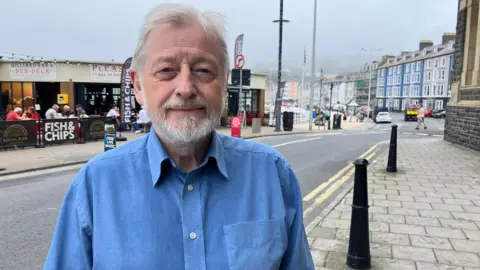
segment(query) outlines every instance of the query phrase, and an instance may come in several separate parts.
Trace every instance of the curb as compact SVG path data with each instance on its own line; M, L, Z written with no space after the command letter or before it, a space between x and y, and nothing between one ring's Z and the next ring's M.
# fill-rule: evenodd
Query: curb
M54 165L46 166L39 168L34 168L22 170L14 171L10 172L0 173L0 177L7 176L11 176L11 175L28 173L37 171L39 172L43 172L41 171L52 169L65 167L77 165L84 164L88 162L88 160L81 160L83 161L78 161L60 164L58 165Z

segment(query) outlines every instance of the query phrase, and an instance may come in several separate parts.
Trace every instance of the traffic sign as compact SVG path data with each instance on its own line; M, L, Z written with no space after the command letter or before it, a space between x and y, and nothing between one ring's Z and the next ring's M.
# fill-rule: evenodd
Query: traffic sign
M243 68L243 67L245 63L245 59L243 55L242 54L238 54L235 60L235 64L236 68L240 69Z

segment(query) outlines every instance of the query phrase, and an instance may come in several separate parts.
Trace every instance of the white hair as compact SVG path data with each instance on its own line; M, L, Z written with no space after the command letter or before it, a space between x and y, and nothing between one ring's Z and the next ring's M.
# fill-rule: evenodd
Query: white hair
M225 17L216 12L202 12L188 5L169 3L167 4L161 4L151 9L144 18L144 21L140 28L140 34L132 61L131 69L141 74L142 72L144 61L144 47L150 33L156 26L163 24L168 24L180 27L193 24L198 23L203 27L208 37L212 37L215 38L220 49L220 62L222 66L225 84L225 87L228 79L229 63L228 49L225 37Z
M22 108L18 107L17 106L14 110L15 113L20 113L24 110Z

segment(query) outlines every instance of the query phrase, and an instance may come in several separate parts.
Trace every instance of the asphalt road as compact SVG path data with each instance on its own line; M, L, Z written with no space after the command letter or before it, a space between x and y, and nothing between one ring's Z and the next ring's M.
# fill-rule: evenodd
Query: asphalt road
M0 269L11 270L41 269L45 257L47 252L60 206L66 191L76 171L74 170L60 172L47 175L32 176L27 178L0 182ZM301 187L303 197L305 196L378 142L388 140L390 125L377 125L373 130L365 132L340 132L336 134L319 134L295 135L261 138L258 141L274 147L288 159L295 171ZM403 125L399 129L399 133L408 131L413 134L399 134L400 138L422 139L422 136L413 135L414 123L404 123L397 119L393 124ZM321 207L312 212L304 221L306 227L314 218ZM441 132L433 126L427 131L435 134ZM378 149L378 154L386 149L386 145ZM304 203L304 209L311 207L311 203ZM438 123L439 128L442 123Z

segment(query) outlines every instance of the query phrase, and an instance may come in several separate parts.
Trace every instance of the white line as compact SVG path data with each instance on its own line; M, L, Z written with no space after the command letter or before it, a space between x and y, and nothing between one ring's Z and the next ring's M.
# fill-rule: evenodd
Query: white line
M275 145L271 146L274 147L278 147L287 145L291 144L304 142L309 141L321 139L323 137L317 137L315 138L307 139L292 141L288 142Z
M445 135L433 135L431 136L438 137L443 137Z
M404 132L402 133L405 135L412 135L414 133Z
M420 133L415 134L417 135L424 136L428 136L428 134Z
M324 134L308 134L304 136L311 137L324 136L322 135Z

